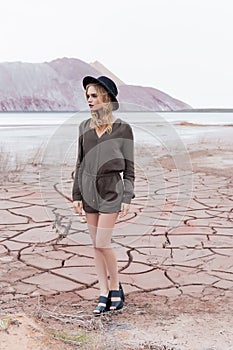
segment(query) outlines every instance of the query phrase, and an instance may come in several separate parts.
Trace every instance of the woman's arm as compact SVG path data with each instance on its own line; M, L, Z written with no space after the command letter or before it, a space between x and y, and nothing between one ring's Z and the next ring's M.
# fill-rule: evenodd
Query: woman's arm
M76 164L75 175L72 192L72 197L73 201L78 201L82 200L81 187L81 164L83 160L83 135L81 131L81 123L79 127L78 147L78 152Z
M124 190L123 198L122 202L125 203L130 204L131 200L135 197L134 190L135 171L134 166L134 141L133 132L131 126L128 124L126 124L126 130L124 134L123 147L123 154L125 162L125 168L123 172Z

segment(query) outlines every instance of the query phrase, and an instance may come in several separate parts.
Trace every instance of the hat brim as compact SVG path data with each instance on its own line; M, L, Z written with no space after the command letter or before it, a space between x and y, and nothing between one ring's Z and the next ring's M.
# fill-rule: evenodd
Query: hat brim
M87 85L92 84L97 84L102 86L108 93L110 97L112 102L113 102L113 110L117 110L119 108L119 104L117 99L116 99L115 95L113 95L106 85L101 81L100 81L96 78L89 76L85 76L83 80L83 86L86 91L86 89Z

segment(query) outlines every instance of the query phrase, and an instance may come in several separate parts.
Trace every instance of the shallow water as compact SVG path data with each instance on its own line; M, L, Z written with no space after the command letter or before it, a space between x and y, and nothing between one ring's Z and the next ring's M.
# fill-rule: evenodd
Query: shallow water
M76 145L78 126L81 121L90 117L89 112L79 112L77 113L0 113L0 142L1 148L14 154L19 153L22 155L34 154L39 147L51 159L57 159L66 155L67 159L76 155ZM233 129L233 113L222 113L164 112L127 112L123 113L114 113L118 117L129 122L133 128L136 144L146 144L161 145L165 147L172 143L176 145L181 146L183 142L190 142L195 138L203 139L212 135L221 139L221 131L224 127L224 134L230 134ZM198 125L180 125L181 122L193 123ZM232 124L232 127L222 126Z

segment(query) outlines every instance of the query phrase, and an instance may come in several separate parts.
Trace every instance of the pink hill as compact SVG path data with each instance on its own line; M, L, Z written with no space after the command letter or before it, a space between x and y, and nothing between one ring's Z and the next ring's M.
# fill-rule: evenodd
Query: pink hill
M78 59L70 58L63 58L54 60L50 62L38 63L8 62L0 63L0 111L79 111L87 108L82 85L82 78L87 75L98 77L98 76L103 75L103 71L108 71L110 76L109 70L99 63L91 64L86 63ZM190 109L191 107L152 87L143 87L124 84L118 78L119 100L127 110L140 110L145 109L161 111L170 111L174 110Z

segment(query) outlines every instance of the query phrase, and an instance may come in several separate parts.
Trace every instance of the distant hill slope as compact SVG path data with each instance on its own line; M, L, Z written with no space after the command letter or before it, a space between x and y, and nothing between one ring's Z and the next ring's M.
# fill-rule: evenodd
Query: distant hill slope
M122 85L126 84L125 83L109 70L102 64L100 62L96 61L90 64L92 67L99 71L101 75L103 75L107 76L113 80L118 86Z
M64 58L54 60L50 62L38 63L8 62L0 63L0 111L77 111L87 109L87 105L82 85L82 78L87 75L98 77L103 74L116 79L119 89L119 100L122 104L123 108L127 110L140 110L145 109L161 111L170 111L175 110L190 109L191 107L154 88L129 85L125 84L105 67L98 62L91 64L86 63L78 59L72 58Z

